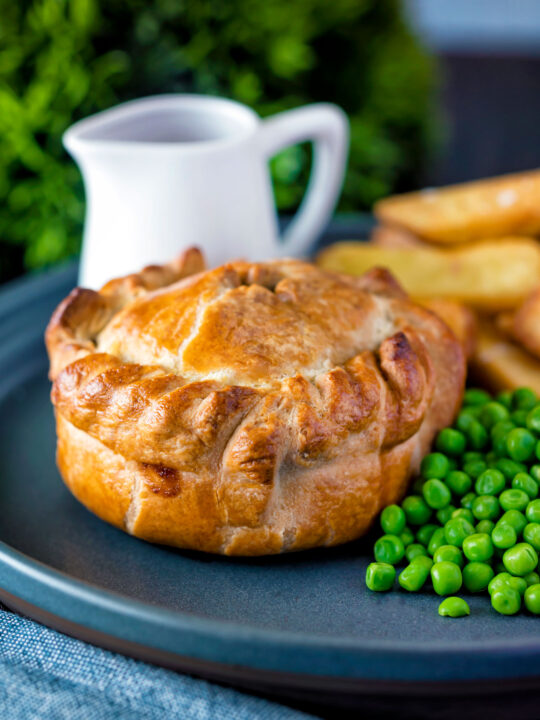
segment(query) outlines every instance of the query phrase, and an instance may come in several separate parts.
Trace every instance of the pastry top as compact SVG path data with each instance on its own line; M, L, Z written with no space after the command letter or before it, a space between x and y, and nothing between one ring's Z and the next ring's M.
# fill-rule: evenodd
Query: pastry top
M216 478L242 480L231 484L230 511L246 525L257 522L259 507L282 467L313 467L335 457L344 441L354 436L355 452L384 452L412 437L425 421L436 430L451 419L459 404L464 374L463 352L449 328L433 314L410 302L389 272L376 269L359 278L324 271L296 259L258 263L236 262L205 272L201 255L193 249L173 263L108 283L100 292L77 289L58 307L47 329L46 340L51 359L52 398L58 412L68 421L127 459L190 473L214 473Z
M182 376L187 381L214 380L218 382L268 388L298 373L310 380L344 363L362 350L375 350L394 330L393 320L386 311L387 301L373 294L358 291L354 280L321 272L311 265L290 259L264 264L234 263L199 275L139 298L119 312L96 338L96 348L131 363L154 364Z

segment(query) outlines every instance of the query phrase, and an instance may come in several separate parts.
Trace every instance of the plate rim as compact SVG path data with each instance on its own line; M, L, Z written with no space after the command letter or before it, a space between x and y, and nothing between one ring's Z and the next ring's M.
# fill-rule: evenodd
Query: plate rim
M88 616L93 618L92 622L102 622L105 615L123 619L113 636L129 642L125 624L129 620L170 629L183 635L186 643L191 646L190 657L210 661L215 660L215 641L227 646L230 663L271 671L276 668L271 663L272 658L289 650L289 663L298 667L292 673L304 673L305 663L299 657L317 651L326 669L332 660L337 671L331 677L376 679L384 677L379 670L384 664L386 680L401 681L400 665L415 662L437 664L437 659L453 660L467 655L474 665L492 668L488 674L479 675L476 679L540 677L540 635L525 639L501 638L469 641L428 641L419 646L412 640L377 639L372 641L260 627L204 617L187 612L176 611L147 603L75 578L22 552L0 540L0 565L11 584L11 590L3 580L4 589L24 602L32 603L36 597L42 600L37 606L66 620L89 627ZM76 265L71 263L61 269L20 279L0 291L0 329L6 316L3 298L8 296L10 313L27 306L29 295L33 303L43 296L51 297L56 290L61 299L64 286L75 278ZM23 342L3 351L4 360L17 354L30 343L34 344L43 331L42 320L38 313L33 322L25 324ZM27 359L25 377L39 376L45 363L32 357ZM449 682L460 677L454 672L445 672L441 666L439 679ZM426 680L426 676L417 669L415 677L404 678L409 682ZM58 597L65 602L65 614L56 612ZM328 672L318 672L315 664L308 673L314 676L328 676ZM504 663L507 671L497 674L497 663ZM463 677L471 677L471 664L464 663L467 667ZM4 398L8 390L4 383L1 394ZM145 641L147 647L160 647ZM512 666L513 674L508 673L507 667ZM374 672L366 673L366 666ZM268 652L270 646L275 655Z
M499 650L507 652L509 647L516 650L534 649L540 653L540 637L500 642L499 640L445 641L444 647L440 647L440 641L434 639L426 642L420 646L411 641L380 639L359 641L340 636L336 638L321 634L269 629L227 620L214 620L186 611L174 611L159 605L154 605L73 577L42 562L0 540L0 563L32 581L87 603L113 610L121 614L133 615L166 624L180 630L211 631L230 639L251 635L258 640L266 640L270 636L284 645L296 645L299 641L309 647L332 646L338 649L345 648L355 650L382 650L398 654L419 653L431 656L435 654L446 655L449 647L455 652L493 653Z

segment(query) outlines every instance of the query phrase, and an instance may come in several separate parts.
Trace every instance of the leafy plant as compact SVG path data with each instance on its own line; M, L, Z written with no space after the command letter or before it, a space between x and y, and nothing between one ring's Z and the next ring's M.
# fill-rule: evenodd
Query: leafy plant
M75 120L125 100L156 93L190 91L230 96L253 107L263 116L313 101L335 101L349 113L352 128L350 163L340 207L343 211L369 208L376 198L412 183L420 171L431 139L430 100L433 83L433 64L406 27L398 0L153 0L0 0L0 277L14 273L21 256L27 268L39 267L75 253L79 247L84 209L83 187L78 171L61 146L61 134ZM299 146L283 153L271 162L277 202L282 211L292 211L302 197L309 166L309 148Z

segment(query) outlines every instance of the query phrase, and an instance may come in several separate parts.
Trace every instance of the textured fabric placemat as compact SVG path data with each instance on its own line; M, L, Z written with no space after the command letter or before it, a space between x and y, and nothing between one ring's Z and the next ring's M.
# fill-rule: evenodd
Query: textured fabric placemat
M64 635L11 612L0 609L0 719L7 720L225 720L306 720L311 716L280 705L207 682L182 675L101 649Z

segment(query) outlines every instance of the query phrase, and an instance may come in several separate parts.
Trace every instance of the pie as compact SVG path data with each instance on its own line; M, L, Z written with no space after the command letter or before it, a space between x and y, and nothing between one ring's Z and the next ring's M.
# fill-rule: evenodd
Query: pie
M192 249L173 262L109 282L98 292L76 287L54 312L46 333L57 428L57 463L65 482L77 499L102 519L146 541L228 555L263 555L343 543L364 535L382 507L401 499L437 431L452 422L460 404L466 370L461 346L447 326L433 313L411 302L387 270L374 269L359 278L321 270L310 263L287 259L256 263L239 261L206 271L201 253Z

